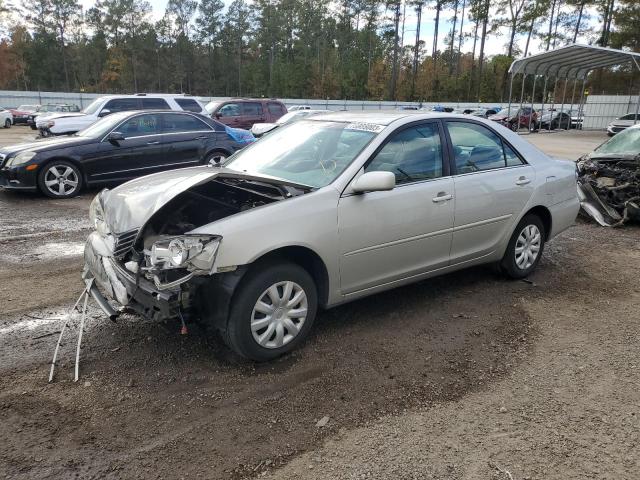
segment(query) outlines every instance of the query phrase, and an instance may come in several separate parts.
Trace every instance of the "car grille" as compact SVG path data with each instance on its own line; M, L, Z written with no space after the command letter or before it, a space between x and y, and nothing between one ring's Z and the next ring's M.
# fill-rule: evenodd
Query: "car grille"
M139 230L135 229L124 233L118 234L116 238L114 250L114 257L120 258L124 256L133 246L137 236Z

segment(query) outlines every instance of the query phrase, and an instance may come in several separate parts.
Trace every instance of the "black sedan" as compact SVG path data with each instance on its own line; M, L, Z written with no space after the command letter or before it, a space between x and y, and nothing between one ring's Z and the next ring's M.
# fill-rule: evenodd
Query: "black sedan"
M72 136L60 137L7 147L0 149L0 185L7 189L39 191L50 197L61 198L76 196L84 186L109 183L118 183L137 177L165 170L202 164L211 164L220 162L256 139L247 131L228 127L210 118L190 112L165 111L123 112L110 115Z

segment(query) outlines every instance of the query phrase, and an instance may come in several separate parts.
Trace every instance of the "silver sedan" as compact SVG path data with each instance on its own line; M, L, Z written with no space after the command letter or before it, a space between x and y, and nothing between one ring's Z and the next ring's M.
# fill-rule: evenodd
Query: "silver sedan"
M297 347L310 332L318 308L328 308L365 296L473 265L495 263L509 278L524 278L538 266L546 242L574 223L579 207L574 163L552 159L506 128L483 119L444 113L337 113L320 115L285 126L229 158L223 166L184 168L140 178L99 194L89 209L95 229L86 243L84 278L93 282L92 295L111 317L124 308L153 319L176 318L185 321L197 318L219 330L229 347L243 356L260 361L272 359Z

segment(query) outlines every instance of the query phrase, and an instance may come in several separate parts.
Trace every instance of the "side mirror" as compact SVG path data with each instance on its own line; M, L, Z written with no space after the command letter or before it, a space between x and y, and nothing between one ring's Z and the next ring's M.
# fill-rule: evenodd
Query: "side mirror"
M102 118L110 114L112 112L108 109L104 109L99 113L98 117Z
M378 171L363 173L352 185L352 190L356 193L360 193L391 190L395 187L396 181L395 176L392 172Z
M125 139L124 135L120 132L114 131L109 134L107 138L110 143L117 144L121 141L124 141Z

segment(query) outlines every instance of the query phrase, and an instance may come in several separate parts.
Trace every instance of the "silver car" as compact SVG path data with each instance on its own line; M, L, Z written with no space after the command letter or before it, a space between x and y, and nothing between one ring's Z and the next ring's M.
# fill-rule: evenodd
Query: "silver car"
M272 359L297 347L309 333L317 311L420 280L478 264L495 263L511 278L524 278L538 266L546 242L574 223L578 210L575 163L552 159L506 128L484 119L445 113L362 113L340 112L316 116L280 128L229 158L223 166L185 168L146 176L98 194L89 211L95 230L86 241L84 278L92 285L92 294L110 317L118 314L103 295L129 310L153 319L199 319L218 329L230 348L257 362Z

